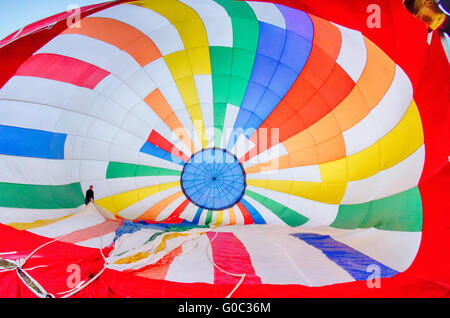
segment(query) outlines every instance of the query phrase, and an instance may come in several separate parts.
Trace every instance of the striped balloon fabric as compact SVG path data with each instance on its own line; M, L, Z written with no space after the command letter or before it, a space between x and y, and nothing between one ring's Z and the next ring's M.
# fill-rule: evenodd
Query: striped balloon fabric
M286 285L321 286L369 279L375 265L381 278L391 277L409 268L418 253L422 235L422 198L418 186L425 163L424 135L420 113L413 97L413 86L406 72L381 49L360 32L294 8L267 2L223 0L143 0L119 2L88 15L50 40L25 61L0 90L0 221L17 240L37 241L33 248L22 246L25 255L51 239L56 241L41 250L51 252L74 248L81 255L103 251L105 259L95 257L96 270L82 270L87 292L98 282L88 280L103 267L104 275L125 275L145 284L151 281L185 284L179 295L188 296L203 283L226 287L227 292L234 286ZM46 285L44 268L29 272L47 292L58 298L66 288L67 269L56 261L50 266L61 267L57 279ZM1 242L0 257L17 261L22 255L20 244ZM92 184L96 203L85 206L85 193ZM142 296L154 295L142 288Z

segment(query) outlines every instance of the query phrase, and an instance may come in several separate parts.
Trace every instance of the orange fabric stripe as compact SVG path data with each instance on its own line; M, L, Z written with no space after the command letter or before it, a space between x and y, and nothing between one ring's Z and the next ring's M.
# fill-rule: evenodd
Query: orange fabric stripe
M153 264L146 266L139 270L134 272L136 276L144 277L149 279L160 280L164 280L166 276L170 266L175 258L182 253L182 247L178 245L178 247L162 257L160 260Z
M79 230L75 231L64 237L61 241L75 244L84 241L106 235L110 233L115 232L121 224L121 221L108 220L96 225Z
M138 218L138 219L149 220L155 220L160 213L170 204L183 195L184 194L180 191L179 191L160 201L149 209Z
M127 24L114 19L99 17L88 17L82 20L81 28L69 28L64 31L63 34L80 34L94 38L110 44L126 52L134 58L141 66L145 66L162 56L159 50L152 40L139 30Z
M236 215L233 209L234 208L228 208L229 218L229 224L231 225L235 225L236 223Z
M196 149L193 142L188 133L172 109L159 89L156 89L148 95L144 100L150 107L167 125L193 153L196 152Z

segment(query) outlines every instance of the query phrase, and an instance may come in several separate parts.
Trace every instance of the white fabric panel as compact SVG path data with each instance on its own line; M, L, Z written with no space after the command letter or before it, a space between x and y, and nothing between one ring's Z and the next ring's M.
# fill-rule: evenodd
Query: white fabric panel
M160 214L156 217L155 221L160 222L161 222L167 218L183 203L186 198L183 194L182 196L181 196L172 202L166 207L162 210ZM182 212L184 213L186 210Z
M56 126L59 117L62 111L61 109L53 108L45 105L16 101L0 100L0 125L14 126L19 127L57 132L52 129Z
M162 16L148 9L142 7L129 4L121 4L105 9L91 15L89 17L98 17L111 18L125 23L132 26L137 29L144 33L153 31L159 28L169 24L168 20Z
M228 209L226 210L224 210L223 213L222 225L229 225L230 223L230 215Z
M100 82L94 90L102 94L118 104L122 106L127 110L131 109L137 104L143 100L137 94L137 93L133 91L131 87L120 79L116 77L107 77L112 81L106 86L110 86L114 87L113 93L109 91L105 91L105 86L101 85L107 81ZM116 84L120 82L120 85Z
M118 133L119 129L118 127L110 124L102 120L91 118L88 120L86 120L81 123L79 132L78 134L82 136L92 136L92 138L87 137L90 139L97 139L109 143L113 140L114 136Z
M252 205L260 214L267 224L281 225L285 225L287 224L283 221L275 214L257 201L247 195L244 195L244 199Z
M158 88L159 89L168 103L172 108L183 126L186 130L191 138L194 144L197 149L202 149L202 145L200 139L195 130L194 125L190 116L186 108L183 100L177 86L174 82L170 82Z
M111 144L110 149L109 161L128 163L132 163L135 164L138 162L138 158L139 152L138 154L135 150L131 150L117 145Z
M231 19L224 8L214 1L210 0L183 0L179 1L182 2L194 9L204 23L207 34L209 46L214 46L233 47L233 32Z
M0 155L0 182L15 183L49 185L64 185L79 182L77 174L72 172L76 169L77 161L67 160L54 160L50 159L34 158L15 156Z
M213 94L212 79L211 75L194 75L194 79L195 81L198 94L199 100L200 103L209 104L213 104ZM213 127L213 125L209 126L206 127ZM210 120L209 117L208 120Z
M280 157L288 154L288 152L282 143L280 143L270 148L256 156L255 156L242 164L244 168L248 168L252 166L257 164L269 162L269 161ZM272 166L275 164L275 165L278 163L274 162L269 166L266 168L269 169L276 168ZM268 170L265 172L270 173L268 172L272 170ZM264 169L263 172L265 171Z
M53 238L87 228L101 223L106 220L95 210L90 209L86 209L74 215L62 220L52 224L37 228L28 230L28 231L38 235Z
M274 25L284 29L286 28L286 23L283 15L279 10L274 4L261 2L246 1L250 6L253 10L256 16L259 21Z
M308 286L310 284L307 278L296 267L293 263L289 261L281 248L273 241L260 234L256 236L259 239L255 239L255 235L254 230L247 232L247 229L239 231L234 231L235 236L244 244L250 257L255 273L260 277L263 284L299 284Z
M109 122L120 127L124 119L128 112L124 107L116 103L109 99L105 99L102 95L98 95L100 100L104 99L102 104L100 106L98 111L92 114L101 115L101 119L105 121Z
M269 225L271 226L258 226L230 227L226 228L227 231L231 229L237 238L242 241L248 252L251 258L255 272L261 279L263 283L282 284L299 284L309 286L320 286L328 284L346 282L354 280L347 272L330 260L319 250L311 246L297 238L290 236L288 231L283 227Z
M195 205L191 203L189 203L185 210L181 213L180 218L184 219L190 222L192 222L193 221L198 210L198 207ZM182 198L184 200L187 198L183 195Z
M214 147L214 112L213 96L212 79L211 75L194 75L194 79L195 81L200 104L202 115L203 123L206 129L205 133L207 138L208 143L208 147Z
M0 91L0 99L28 102L70 110L74 105L73 98L79 94L77 98L78 101L84 104L89 104L96 98L95 93L88 89L79 87L66 83L43 78L20 76L14 76L6 83ZM87 94L80 93L84 90L89 91L94 96L88 97ZM47 92L58 92L58 94L50 94Z
M210 223L210 225L215 225L217 220L217 215L218 211L212 211L212 215Z
M157 157L151 156L147 154L143 153L139 153L138 155L138 159L137 163L143 165L145 165L155 167L165 168L180 171L182 171L183 167L182 166L166 160L161 159ZM124 162L128 162L126 161L121 161ZM128 163L132 163L134 162L130 162Z
M139 95L141 99L143 99L151 92L156 88L156 85L146 72L144 69L139 69L127 79L126 78L126 83Z
M276 170L272 170L261 172L251 173L246 176L247 180L255 180L253 179L262 180L279 180L296 181L317 182L321 182L321 176L320 169L318 165L312 165L310 166L306 166L298 167Z
M418 185L423 170L425 159L425 145L422 145L419 149L410 156L395 166L381 172L382 176L380 188L375 197L375 199L383 198L409 189Z
M341 34L342 38L341 47L336 63L340 65L352 79L356 83L360 77L363 72L366 65L367 59L367 51L364 38L362 34L358 31L353 30L336 24L334 24L339 30Z
M271 199L284 205L306 217L314 221L316 225L330 225L336 218L339 207L339 205L327 204L284 193L280 192L248 185L247 189Z
M82 144L85 138L71 135L68 135L66 139L64 150L64 156L65 160L77 160L81 159L81 154Z
M138 152L146 142L148 136L146 137L137 137L133 135L125 130L119 130L115 135L113 140L112 142L122 147L134 150Z
M151 78L158 88L170 82L173 82L174 80L170 71L163 57L153 61L144 67L144 69Z
M198 225L205 225L206 223L206 219L208 212L208 210L203 209L200 215L199 222L198 220Z
M75 245L87 247L92 248L96 248L100 249L108 246L113 243L115 236L115 232L110 232L112 233L104 234L103 236L99 236L91 239L80 242L75 243Z
M212 260L210 241L206 235L202 235L200 238L196 239L196 245L194 249L190 249L193 247L183 247L183 251L181 255L176 257L169 268L166 276L166 280L170 281L190 283L203 282L212 284L214 281L214 268L212 264L209 260Z
M352 155L365 149L373 144L392 130L401 120L411 104L413 96L413 91L411 83L408 77L400 67L396 65L396 72L392 83L388 90L379 103L364 119L348 130L343 133L346 146L347 155Z
M94 38L78 34L62 34L54 38L35 53L36 54L45 53L56 54L76 59L94 65L111 73L120 78L127 78L134 73L140 68L140 65L127 53L110 44Z
M137 188L143 188L154 185L158 184L162 184L176 182L180 181L180 177L178 176L145 176L141 177L135 177L133 178ZM124 178L119 178L122 179Z
M156 30L146 34L156 45L160 51L163 56L165 56L177 52L184 50L184 45L176 27L171 24L165 26L157 29Z
M252 149L255 145L252 141L248 139L242 134L240 134L234 146L233 147L229 152L233 154L238 158L240 158Z
M235 106L231 104L227 104L227 105L224 122L224 129L222 134L222 138L220 147L225 148L233 131L232 127L234 127L235 122L237 118L240 108Z
M151 129L149 127L141 118L137 116L132 113L129 113L127 117L124 120L122 127L124 130L130 132L133 136L138 136L140 140L142 140L146 141L148 138L150 134Z
M236 219L236 225L243 225L245 223L244 220L242 213L238 205L235 205L231 208L234 210Z
M23 122L14 122L26 128L46 130L63 133L72 133L83 136L89 135L96 139L109 142L115 142L111 139L122 123L127 112L116 104L112 102L105 103L100 111L101 119L96 119L98 115L89 107L84 107L86 110L78 109L75 105L75 100L70 97L75 96L84 96L84 102L88 105L99 95L91 90L81 88L65 83L40 78L22 77L14 77L0 92L0 98L29 101L39 106L28 105L24 107L30 112L30 116L35 114L40 117L50 112L51 106L55 107L55 111L60 113L61 122L53 122L54 116L49 116L49 122L46 117L41 120L34 120L25 116L21 116ZM130 140L139 140L122 130L118 136L128 135L130 139L123 143L117 136L115 140L126 148L135 149L140 148L144 144L147 137L139 139L144 141L139 146L130 144ZM23 87L34 87L38 90L32 94L20 93L28 90L23 90ZM96 118L84 116L76 111L86 111L87 115L93 116ZM52 100L52 95L59 95L61 100ZM41 115L39 115L39 109L48 109ZM48 91L58 91L58 94L48 94ZM79 105L83 104L83 100L78 99ZM64 111L59 108L64 108L69 111ZM46 122L50 127L44 127ZM22 106L28 103L19 103ZM12 118L11 113L8 118ZM54 130L56 126L59 130ZM69 131L62 130L64 128ZM76 137L67 136L72 138Z
M120 216L121 216L127 219L134 219L138 217L144 213L150 208L165 198L181 190L179 186L164 190L139 201L127 208L119 212Z
M79 174L80 180L87 181L92 180L96 180L105 179L108 166L108 162L106 161L92 160L80 160L79 163ZM63 160L66 161L68 160Z
M81 153L80 154L81 158L91 160L95 160L108 161L109 157L110 143L92 139L85 138L82 143Z
M368 178L356 181L349 181L347 185L346 192L342 201L342 204L356 204L363 203L389 196L408 190L418 185L424 165L425 157L425 146L423 145L407 158L396 165L380 172Z
M78 208L70 209L53 209L49 210L43 209L23 209L3 207L0 210L0 223L4 224L15 223L31 223L37 220L57 219L58 218L73 214L85 208L84 204Z

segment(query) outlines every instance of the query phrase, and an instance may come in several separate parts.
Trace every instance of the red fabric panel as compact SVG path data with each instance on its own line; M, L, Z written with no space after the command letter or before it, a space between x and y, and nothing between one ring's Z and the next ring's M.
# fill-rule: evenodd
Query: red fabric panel
M35 29L36 25L31 28L34 32L15 40L11 43L0 48L0 88L12 77L20 66L34 53L44 45L67 28L67 23L66 19L63 19L50 26L47 25L39 30ZM89 9L81 8L81 18L115 5L128 1L130 0L120 0L113 3L109 3L95 8L86 7Z
M180 216L181 214L186 208L190 202L188 199L185 199L172 213L169 217L162 222L162 223L171 224L178 224L184 221L184 219L181 219Z
M60 81L87 88L94 89L97 84L107 76L110 74L110 73L96 66L76 59L54 54L36 54L31 57L25 62L24 62L15 75L18 76L28 76L44 78Z
M237 205L239 208L241 212L244 219L244 223L245 225L249 224L253 224L253 217L252 219L251 215L242 203L238 202Z
M421 178L421 182L436 174L447 165L449 164L450 148L450 65L447 59L438 34L434 33L426 61L423 76L414 93L414 98L417 104L421 116L424 133L426 157L425 166Z
M162 136L155 130L152 130L152 131L147 141L171 154L176 156L186 162L189 161L190 158L166 139Z
M208 232L207 235L211 242L212 255L213 261L222 271L215 267L214 268L214 284L237 284L242 277L230 275L226 273L237 274L246 274L243 284L261 284L260 278L256 275L249 255L244 245L233 233L219 232Z
M27 272L49 293L55 293L70 290L67 282L71 273L68 270L68 266L72 264L78 265L80 270L80 279L86 281L100 271L103 266L103 259L100 253L99 249L88 248L66 243L60 241L56 241L38 250L26 263L23 267L25 269L30 269L36 266L45 265L45 267L40 267ZM6 225L0 224L0 236L2 239L0 246L0 253L18 251L19 253L8 255L1 255L4 260L14 260L27 257L32 251L53 239L42 237L26 231L20 231ZM21 281L17 276L16 271L0 272L0 286L8 286L8 288L0 288L0 297L36 297ZM111 248L104 248L104 252L107 256Z

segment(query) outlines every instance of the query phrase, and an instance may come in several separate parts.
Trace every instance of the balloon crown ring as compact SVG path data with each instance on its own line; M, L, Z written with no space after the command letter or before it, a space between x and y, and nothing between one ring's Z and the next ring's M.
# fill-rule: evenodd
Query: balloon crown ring
M234 155L223 149L217 148L208 148L200 151L192 155L190 159L184 166L181 176L181 186L184 193L189 200L200 208L211 210L222 210L231 207L240 201L245 192L246 184L246 178L244 170L242 166Z

